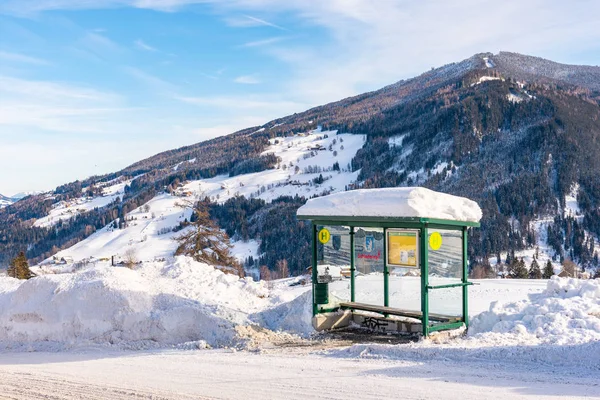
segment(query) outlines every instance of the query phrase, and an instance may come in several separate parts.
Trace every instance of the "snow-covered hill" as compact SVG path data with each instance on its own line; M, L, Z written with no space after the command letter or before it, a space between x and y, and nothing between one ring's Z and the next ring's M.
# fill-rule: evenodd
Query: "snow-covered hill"
M319 194L341 191L355 182L359 171L351 172L349 164L356 153L363 145L365 139L364 135L339 134L335 131L314 131L283 138L273 139L263 154L273 154L280 159L276 168L232 177L223 175L213 178L186 182L172 194L160 193L145 205L126 214L127 225L122 229L115 229L112 222L86 239L56 254L54 258L71 260L75 262L114 258L121 261L128 250L140 261L150 261L172 257L177 245L174 239L179 233L174 232L181 223L190 218L192 212L190 206L194 200L208 196L214 201L221 203L234 196L255 197L270 201L283 195L309 197ZM84 197L57 203L48 216L38 219L34 225L42 227L55 225L59 220L66 221L75 216L109 204L123 194L126 185L131 184L132 180L116 179L105 184L102 190L102 196ZM234 243L233 253L243 262L248 256L257 257L258 243L253 240L246 243L242 242ZM314 182L320 177L324 180L321 184Z
M340 134L335 131L322 131L318 129L307 133L270 140L270 145L262 154L273 154L281 160L275 169L269 169L259 172L231 177L224 175L210 179L188 182L178 193L192 193L210 197L216 202L224 202L228 199L237 195L260 198L269 201L284 195L292 196L296 195L308 197L318 194L341 191L356 181L359 171L352 172L350 165L352 159L363 145L366 138L364 135ZM325 181L319 185L313 181L321 175ZM336 163L339 169L333 170Z
M100 189L102 193L100 196L86 196L66 201L60 201L54 204L52 209L47 216L40 218L35 221L34 226L39 227L49 227L54 225L61 221L65 222L76 216L90 211L96 208L102 208L112 203L119 197L123 195L125 186L131 183L131 180L116 179L103 185ZM47 195L45 199L51 199L53 195Z
M10 199L4 196L0 195L0 208L2 208L10 205L13 204L13 201Z

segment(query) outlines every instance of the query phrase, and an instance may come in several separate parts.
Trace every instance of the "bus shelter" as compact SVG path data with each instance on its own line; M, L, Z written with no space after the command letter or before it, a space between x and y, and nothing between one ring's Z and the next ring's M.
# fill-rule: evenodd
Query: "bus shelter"
M298 219L312 221L312 260L313 324L316 330L327 330L346 327L353 324L379 331L421 333L426 336L433 332L468 327L468 288L467 233L469 228L478 227L482 214L477 203L465 198L437 192L421 187L366 189L343 192L308 200L297 212Z

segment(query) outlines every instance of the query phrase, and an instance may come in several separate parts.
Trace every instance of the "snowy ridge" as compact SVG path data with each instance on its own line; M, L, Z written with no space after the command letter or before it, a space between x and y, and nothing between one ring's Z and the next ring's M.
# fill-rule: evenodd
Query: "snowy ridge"
M8 206L19 200L19 198L15 197L8 197L1 194L0 195L0 209L4 207Z

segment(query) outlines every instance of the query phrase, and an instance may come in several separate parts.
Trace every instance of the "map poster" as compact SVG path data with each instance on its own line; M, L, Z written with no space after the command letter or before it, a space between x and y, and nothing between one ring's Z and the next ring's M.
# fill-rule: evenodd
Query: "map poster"
M389 266L412 268L418 268L418 232L406 230L387 230L387 252L388 258L387 262Z

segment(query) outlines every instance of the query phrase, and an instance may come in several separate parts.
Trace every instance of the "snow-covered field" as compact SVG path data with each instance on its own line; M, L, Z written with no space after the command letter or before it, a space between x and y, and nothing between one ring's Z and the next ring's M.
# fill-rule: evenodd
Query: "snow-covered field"
M151 261L171 257L178 245L174 239L178 234L172 230L186 219L190 218L192 211L181 198L165 194L160 194L147 203L148 211L144 211L143 206L127 214L127 227L123 229L114 229L111 224L96 232L86 239L65 250L56 254L56 258L71 257L75 262L87 259L108 259L115 255L118 261L123 257L128 249L132 249L139 261Z
M270 140L270 145L263 154L273 154L281 159L278 168L231 177L223 175L210 179L188 182L180 191L209 197L217 202L224 202L228 199L237 195L260 198L269 201L284 195L309 197L326 192L344 191L345 187L356 181L359 171L351 172L348 166L357 152L364 144L364 135L344 134L337 134L337 131L323 131L317 130L309 133ZM316 185L311 181L321 175L325 180L322 184ZM333 171L333 165L337 162L341 170Z
M0 277L0 398L42 398L51 393L57 398L262 398L392 398L403 392L409 398L547 398L562 397L581 398L600 395L600 280L553 279L549 281L483 280L469 288L472 324L467 336L439 344L428 340L406 344L365 343L353 345L311 336L309 285L289 286L295 278L267 283L238 278L181 256L173 261L144 263L135 270L99 265L72 273L43 275L26 282ZM382 290L378 275L360 277L358 291L365 296ZM414 277L391 277L394 283L403 288L394 297L411 296Z

